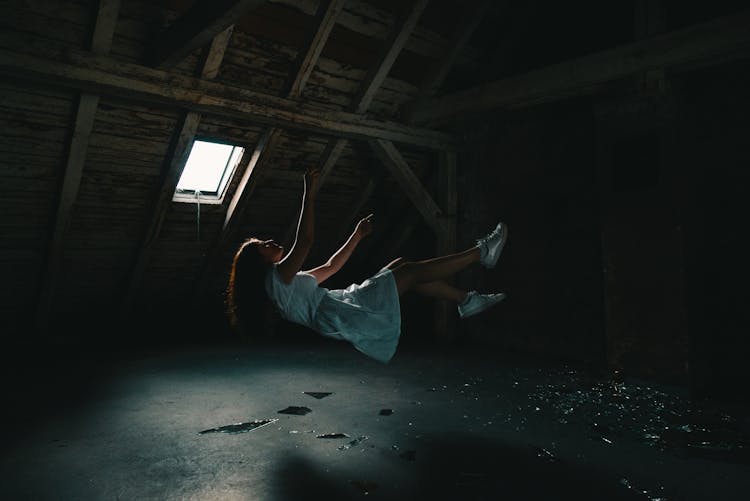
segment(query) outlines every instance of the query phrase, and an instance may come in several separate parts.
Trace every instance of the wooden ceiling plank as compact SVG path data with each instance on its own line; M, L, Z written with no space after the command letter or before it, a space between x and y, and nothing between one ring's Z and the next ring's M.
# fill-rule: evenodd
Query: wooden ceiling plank
M392 143L382 140L370 140L369 144L376 155L388 169L427 223L436 234L441 235L444 231L444 225L442 211L429 194L401 154Z
M360 0L349 0L338 20L338 24L350 31L368 37L380 40L386 39L390 33L390 26L394 24L393 16L372 3ZM440 34L418 25L404 49L425 58L438 59L449 46L449 39ZM314 15L316 6L318 0L270 0L268 2L283 5L296 9L308 15ZM466 66L473 66L481 61L480 52L468 46L460 56L458 62Z
M414 0L413 5L399 18L384 45L382 54L378 59L378 64L370 68L365 78L361 84L358 93L350 106L349 110L356 113L363 113L368 109L375 95L390 71L398 56L405 46L429 0Z
M126 316L131 310L135 296L140 287L148 265L153 244L157 241L165 218L181 175L190 153L201 119L201 114L194 112L185 112L177 129L170 152L165 161L167 167L162 177L161 183L151 210L144 237L135 255L135 260L129 275L128 282L120 309L121 315ZM202 59L200 74L201 78L210 79L217 75L234 27L230 26L215 37Z
M320 2L315 21L306 38L306 46L299 51L299 56L288 81L286 88L286 94L288 98L296 98L301 94L326 42L337 17L343 7L346 0L324 0ZM255 172L255 178L264 175L266 169L264 165L279 138L281 131L274 128L268 129L256 146L250 165L236 191L233 199L229 206L223 227L220 242L224 241L231 230L230 226L239 205L241 213L250 196L245 190L252 192L258 180L254 179L249 185L251 173ZM346 144L346 140L339 140L335 143L341 143L338 149L339 153Z
M304 46L305 50L300 50L290 72L292 76L285 86L283 94L290 98L296 98L300 96L317 62L334 25L347 0L321 0L316 15L315 29L311 30L307 37Z
M410 9L405 10L395 24L384 44L377 64L372 67L361 83L357 94L350 105L349 110L359 114L366 112L370 105L374 96L381 86L399 55L405 46L420 17L427 5L428 0L415 0ZM319 182L318 189L322 187L328 175L335 166L346 144L346 140L339 139L330 141L321 159L322 171ZM289 234L286 234L284 242L289 239Z
M259 181L261 176L265 175L264 169L259 168L267 162L271 152L278 143L282 132L280 129L271 128L264 131L259 140L250 158L247 166L231 200L226 214L222 228L222 240L231 232L231 226L234 221L238 220Z
M42 277L36 313L36 327L42 332L47 332L53 299L59 277L64 243L65 233L68 227L74 203L77 199L86 158L90 135L92 131L99 100L99 95L84 92L80 96L58 201L52 234L47 253L46 265ZM90 51L99 55L106 55L110 50L120 9L120 0L100 0L98 7L94 29L90 44Z
M207 45L217 36L233 25L253 8L262 4L265 0L198 0L180 17L171 25L155 37L148 49L146 57L149 64L155 67L165 68L175 65L194 50Z
M444 123L460 116L497 108L515 108L572 97L591 94L602 85L617 79L627 77L653 68L685 66L689 70L725 62L729 59L743 59L750 56L750 9L741 13L720 18L618 47L531 71L527 73L482 85L442 97L428 100L405 111L413 123L434 125Z
M395 122L369 119L357 114L333 110L238 87L122 62L73 50L51 51L46 57L0 48L0 75L42 82L46 84L97 92L146 103L170 106L228 118L238 118L270 126L308 131L315 134L360 139L377 138L437 150L455 142L450 134L402 124Z

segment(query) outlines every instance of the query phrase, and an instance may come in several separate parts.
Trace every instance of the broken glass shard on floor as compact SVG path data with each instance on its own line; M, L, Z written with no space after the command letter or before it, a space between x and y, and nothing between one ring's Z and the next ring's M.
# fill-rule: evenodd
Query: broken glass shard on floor
M245 433L277 421L277 419L264 419L262 420L256 420L249 422L242 422L209 429L199 432L199 434L216 433L226 433L230 434Z
M308 407L300 406L290 406L286 408L278 411L278 413L286 414L299 415L304 415L309 413L312 411Z
M338 447L339 450L346 450L351 448L366 440L370 437L364 436L359 436L359 437L345 444Z
M317 399L321 399L333 394L332 392L302 392Z
M318 435L317 438L326 439L334 439L349 438L349 435L348 435L344 433L328 433L326 434Z

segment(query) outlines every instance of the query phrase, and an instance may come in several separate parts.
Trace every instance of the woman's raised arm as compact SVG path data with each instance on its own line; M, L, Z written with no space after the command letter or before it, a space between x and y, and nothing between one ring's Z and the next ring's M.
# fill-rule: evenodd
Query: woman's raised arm
M353 232L341 248L334 253L326 263L311 270L306 271L315 277L318 284L320 284L339 271L348 260L356 247L363 238L371 233L373 229L373 221L372 223L373 214L370 214L358 222Z
M320 172L319 168L313 168L306 171L304 177L304 188L302 200L302 206L294 242L290 251L278 264L277 269L282 280L286 283L290 283L297 272L299 272L314 242L315 224L314 204L316 197Z

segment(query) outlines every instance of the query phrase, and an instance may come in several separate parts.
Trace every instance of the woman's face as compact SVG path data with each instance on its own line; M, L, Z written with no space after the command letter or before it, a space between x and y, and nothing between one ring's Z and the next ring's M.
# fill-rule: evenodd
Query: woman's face
M269 240L261 241L255 244L258 252L264 259L270 263L275 263L281 260L283 254L284 248L273 240Z

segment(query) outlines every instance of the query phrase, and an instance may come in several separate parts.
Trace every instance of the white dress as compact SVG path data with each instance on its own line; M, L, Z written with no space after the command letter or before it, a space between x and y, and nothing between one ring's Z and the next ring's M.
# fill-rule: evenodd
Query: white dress
M266 278L265 287L269 296L285 319L308 327L323 335L336 339L349 341L356 349L368 356L383 363L388 363L395 353L401 333L401 318L399 298L396 283L391 270L384 268L360 284L353 284L345 289L328 289L318 285L315 277L308 273L298 272L289 284L284 283L277 270L277 265L273 265Z

